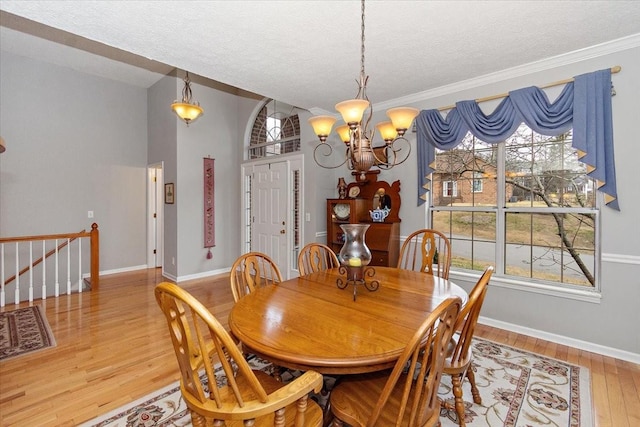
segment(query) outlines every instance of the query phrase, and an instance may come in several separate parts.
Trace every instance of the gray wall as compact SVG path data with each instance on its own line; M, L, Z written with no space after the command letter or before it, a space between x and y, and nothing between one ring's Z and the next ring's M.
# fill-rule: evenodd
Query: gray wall
M149 138L147 150L147 165L154 165L162 163L163 182L159 185L166 183L176 183L177 173L177 129L179 122L167 103L175 100L178 81L175 77L166 76L148 89L148 128ZM162 264L164 274L172 278L176 278L178 262L172 262L177 256L177 204L164 204L163 199L159 204L163 209L163 218L164 228L163 233L164 247Z
M637 162L640 152L637 142L638 122L638 100L640 96L640 47L628 50L576 63L549 71L502 83L489 89L503 91L528 85L538 85L572 76L618 65L622 65L622 72L611 77L617 93L613 100L616 173L621 212L617 212L607 207L601 209L601 248L603 256L601 279L602 297L600 303L592 303L494 287L489 294L482 316L603 346L640 354L640 334L638 330L640 319L636 305L640 298L640 230L638 221L640 209L640 195L637 184Z
M488 323L523 331L553 340L557 337L571 339L576 347L586 342L586 347L598 350L600 346L619 350L622 358L625 352L632 354L632 359L640 360L640 317L637 305L640 300L640 194L638 183L638 160L640 156L638 141L638 101L640 94L640 47L627 48L608 54L584 54L587 59L533 73L519 72L519 77L495 76L481 80L482 84L467 82L437 91L438 95L412 104L421 110L452 105L457 101L485 97L528 86L540 86L581 74L620 65L623 71L611 77L617 93L613 100L614 130L617 183L621 212L603 206L601 213L602 285L602 296L599 303L588 302L518 290L498 285L501 281L494 279L481 314ZM425 208L417 206L417 177L416 154L415 149L408 163L380 174L379 179L388 181L401 180L401 235L406 236L413 230L424 227L426 220ZM469 290L475 283L473 279L453 274L454 280ZM386 107L374 106L378 112L374 117L373 124L383 120ZM490 113L499 101L482 104L485 113ZM561 88L556 88L549 91L553 100ZM336 182L338 176L350 176L343 170L336 172ZM409 138L415 146L415 134L410 134ZM407 105L399 100L396 105Z
M164 204L165 243L164 248L164 271L169 277L181 280L213 274L228 269L240 252L240 210L241 176L239 166L242 158L244 129L251 113L258 101L231 93L222 88L215 88L192 82L193 98L200 103L204 110L203 116L189 126L178 120L168 106L173 99L180 99L183 83L181 79L167 76L149 89L149 164L164 162L164 182L173 182L175 186L175 204ZM215 245L211 250L214 258L206 259L207 251L204 247L203 194L203 160L206 156L215 159Z
M0 233L3 237L74 232L90 228L93 222L98 223L101 234L101 271L146 265L146 226L145 217L147 146L147 90L2 52L0 63L0 133L7 143L7 151L0 156ZM86 217L89 210L95 211L93 220Z
M167 273L180 278L205 275L228 268L240 252L240 219L241 171L246 125L259 101L193 83L193 95L204 107L205 115L188 128L174 117L167 104L181 96L182 80L167 76L148 91L2 52L0 67L0 130L9 147L0 157L0 235L9 236L76 231L98 221L101 231L101 271L123 269L146 265L146 165L164 161L165 181L176 183L176 205L165 205L165 268L170 268L170 258L176 256L176 267ZM640 48L634 47L613 53L595 55L550 69L497 76L438 90L413 102L417 108L437 108L462 100L488 96L531 85L540 85L619 64L623 71L612 78L618 95L613 98L616 166L621 213L605 207L602 211L602 298L598 304L502 287L496 279L489 292L482 315L488 320L551 337L562 337L574 345L581 342L639 356L640 350L639 317L636 304L640 299L640 196L637 184L637 159L640 152L637 145L638 101L640 97ZM302 145L305 156L305 211L311 214L311 222L305 222L304 241L323 240L322 233L326 231L326 198L335 197L338 176L352 180L349 170L325 170L314 165L311 153L316 140L302 113ZM379 180L402 180L401 235L425 226L425 209L416 205L415 134L408 134L415 147L410 160L400 167L380 174ZM206 260L202 234L202 157L216 158L216 244L213 260ZM469 290L474 279L457 276L455 280ZM381 120L388 106L376 106L375 122ZM86 219L87 209L96 212L93 220Z

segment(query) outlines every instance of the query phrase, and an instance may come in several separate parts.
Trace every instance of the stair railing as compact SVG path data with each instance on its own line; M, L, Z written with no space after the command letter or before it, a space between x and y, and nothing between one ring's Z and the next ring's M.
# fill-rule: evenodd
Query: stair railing
M54 281L53 296L58 297L60 293L60 278L62 274L66 280L66 293L71 295L73 273L71 269L71 260L77 261L78 292L82 292L85 276L82 271L83 265L83 259L82 240L90 239L89 279L88 284L93 290L97 290L99 285L99 233L97 224L93 223L89 232L83 230L77 233L0 238L0 307L4 307L6 303L6 289L9 285L14 284L14 303L18 304L21 300L21 277L29 272L28 285L28 302L34 301L35 287L34 271L38 268L42 275L41 293L40 297L45 300L48 294L47 281ZM20 243L29 242L28 252L29 262L27 266L20 269L21 248ZM5 261L8 257L15 262L15 274L5 279L7 272ZM42 256L34 261L34 242L42 242ZM46 259L53 257L54 271L48 270ZM60 268L60 258L64 258L66 252L66 272ZM73 242L77 243L77 254L71 247ZM55 245L53 249L46 251L47 245ZM5 244L9 250L5 253ZM13 246L14 252L10 253Z

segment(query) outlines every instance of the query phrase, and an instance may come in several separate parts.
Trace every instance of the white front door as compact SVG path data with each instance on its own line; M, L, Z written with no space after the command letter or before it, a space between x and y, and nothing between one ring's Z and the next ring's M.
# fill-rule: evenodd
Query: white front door
M253 225L252 250L262 252L270 256L278 266L284 276L288 270L287 258L288 228L287 223L290 210L288 193L288 168L286 162L278 162L258 165L254 169L254 185L252 193L255 208Z

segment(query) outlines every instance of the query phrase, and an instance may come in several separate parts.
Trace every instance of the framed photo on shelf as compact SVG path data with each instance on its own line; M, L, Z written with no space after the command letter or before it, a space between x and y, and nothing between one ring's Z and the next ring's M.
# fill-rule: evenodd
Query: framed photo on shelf
M175 198L175 194L174 183L168 183L166 184L165 185L165 204L174 204Z

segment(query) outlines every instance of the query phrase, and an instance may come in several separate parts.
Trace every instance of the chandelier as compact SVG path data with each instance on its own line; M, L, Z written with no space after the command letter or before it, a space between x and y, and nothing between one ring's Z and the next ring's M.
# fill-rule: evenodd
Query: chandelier
M386 113L390 120L378 123L376 127L385 144L375 148L372 143L375 131L369 128L373 113L371 104L366 94L366 88L368 77L365 72L364 40L365 22L365 1L361 0L361 65L356 98L338 103L335 108L341 114L345 124L337 127L336 131L346 147L345 159L336 165L330 166L321 161L322 157L328 157L332 155L333 149L326 141L337 118L326 115L310 117L309 121L320 141L314 150L314 160L321 167L330 169L340 167L346 164L350 170L354 170L360 174L360 179L365 179L365 173L375 166L380 169L389 169L404 162L409 156L411 149L409 141L403 136L418 114L418 109L408 107L390 108Z
M188 125L203 114L203 110L199 103L195 101L192 101L192 91L190 85L189 73L187 71L184 80L185 85L182 91L182 98L181 102L175 101L171 105L172 110L176 113L176 115Z

